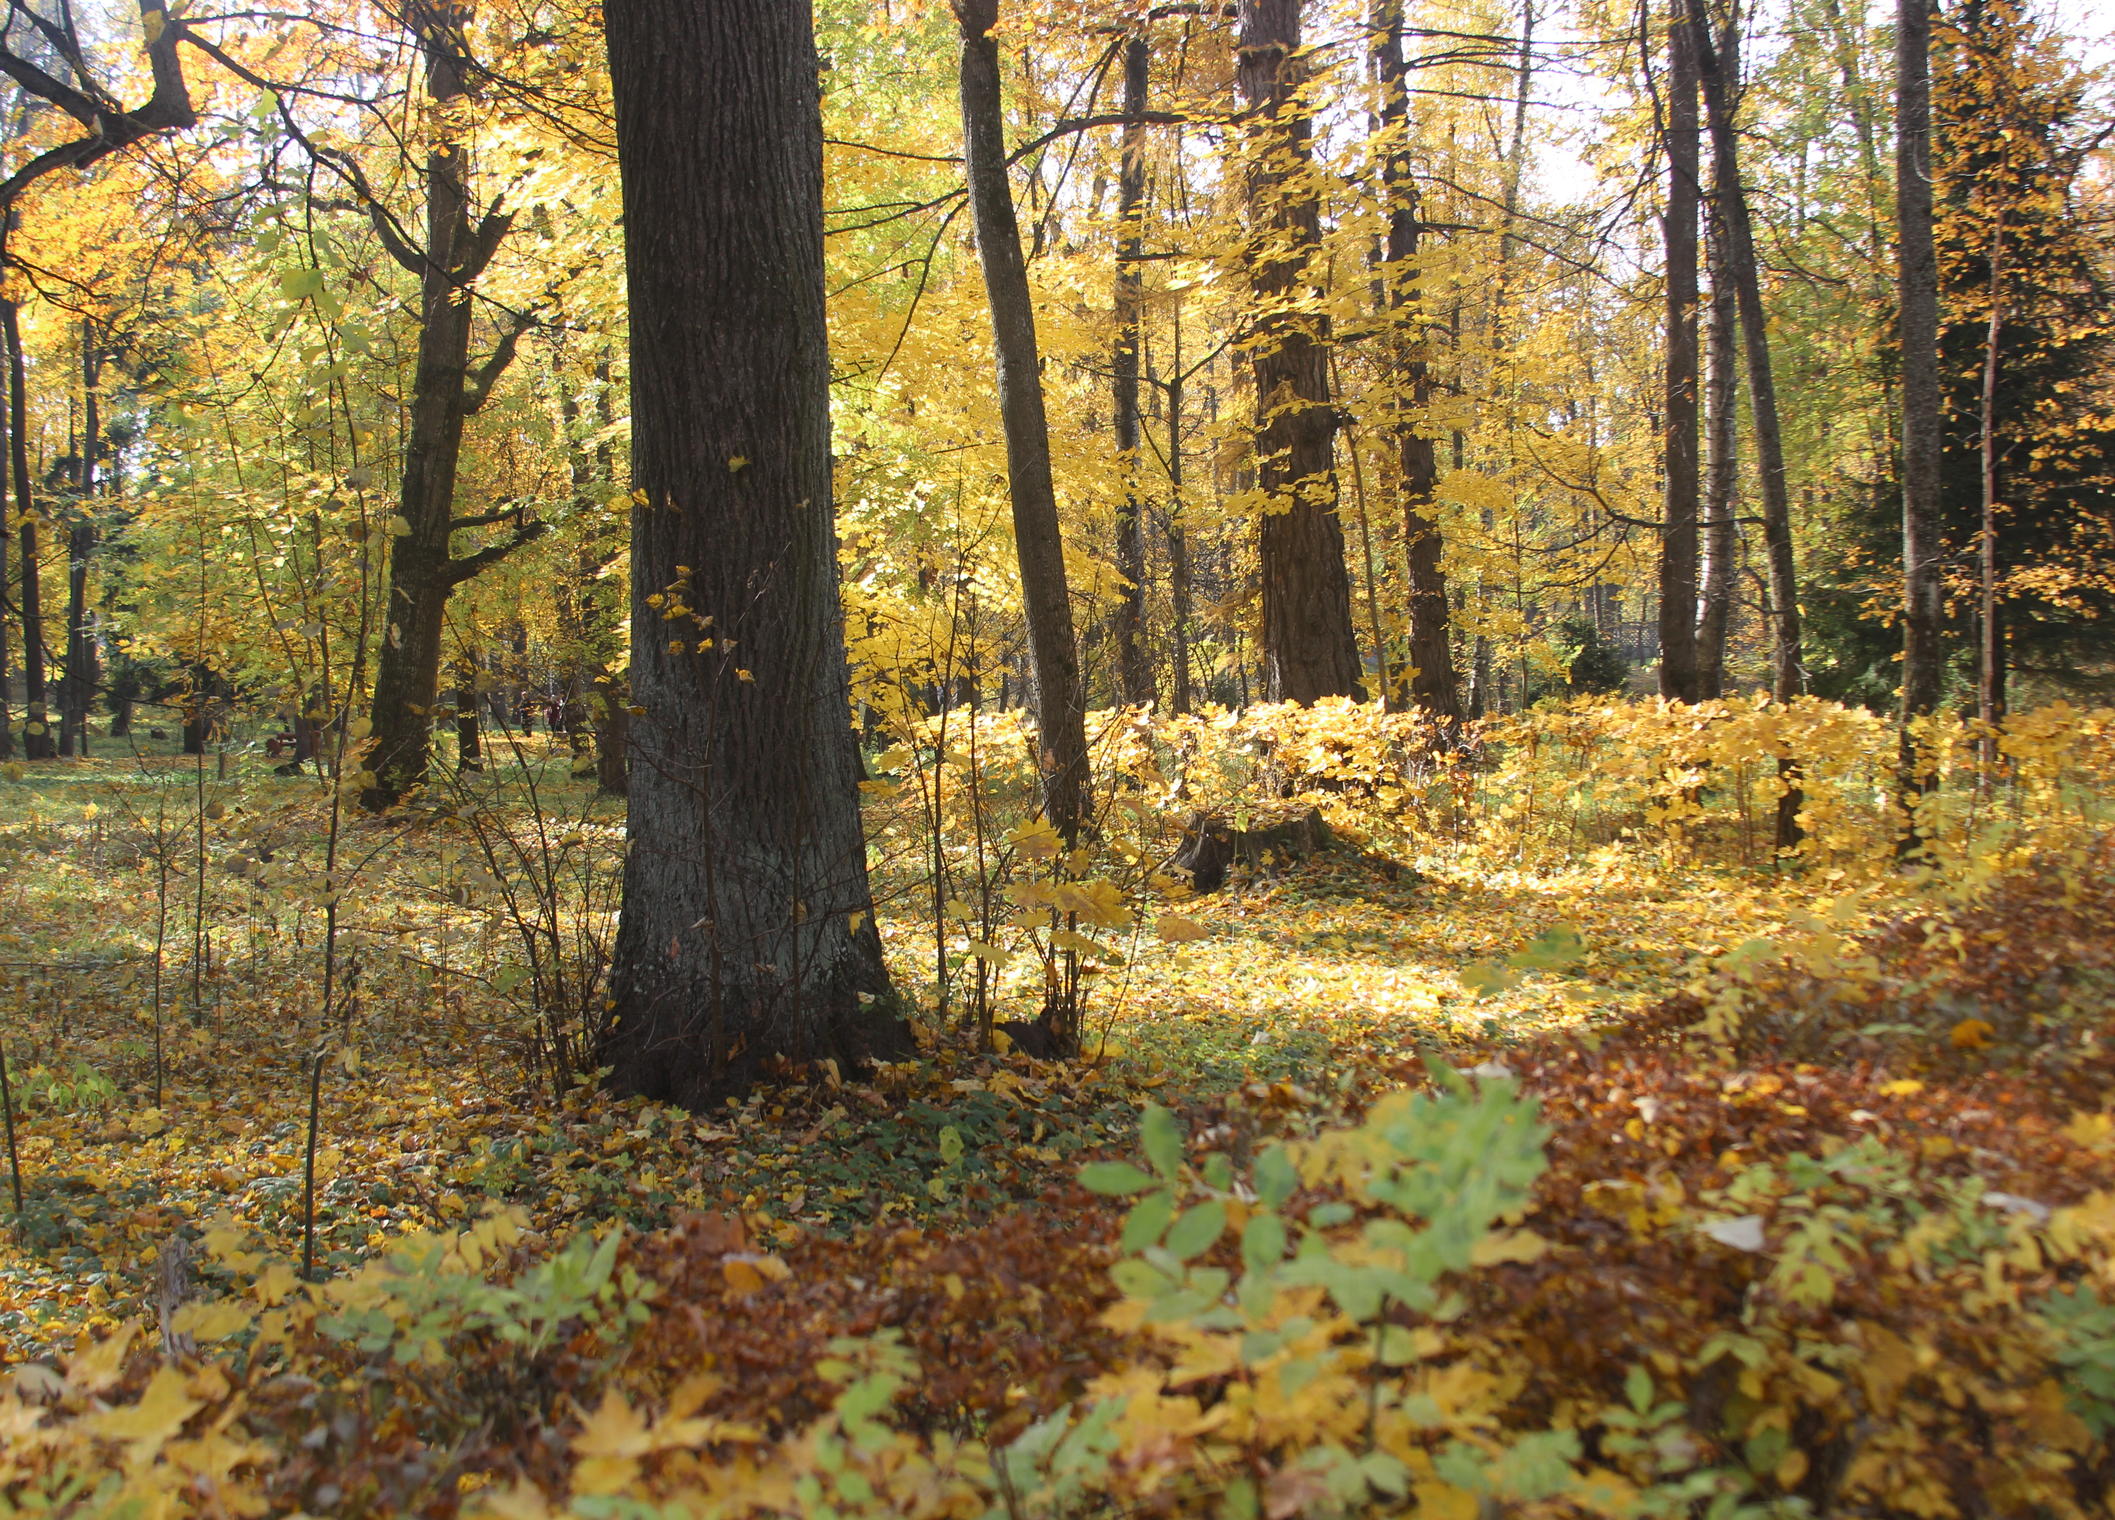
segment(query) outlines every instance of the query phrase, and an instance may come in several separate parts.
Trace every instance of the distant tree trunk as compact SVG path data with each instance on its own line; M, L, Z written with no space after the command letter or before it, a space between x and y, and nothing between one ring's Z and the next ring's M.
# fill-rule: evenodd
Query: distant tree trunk
M89 568L98 541L93 504L99 485L97 466L101 450L99 384L102 355L96 344L93 318L83 318L79 329L83 408L74 521L67 532L68 570L67 652L61 704L60 754L89 757L88 715L100 677L94 628L88 601Z
M1773 694L1778 701L1791 701L1804 689L1802 636L1786 467L1772 361L1747 192L1739 165L1733 91L1737 83L1737 35L1730 21L1715 48L1702 0L1690 0L1691 31L1708 109L1715 161L1723 166L1721 177L1727 267L1735 290L1746 357L1763 503L1764 533L1773 606Z
M613 1023L603 1051L615 1090L695 1107L746 1084L772 1060L855 1062L908 1044L894 1011L867 879L838 579L830 461L829 361L824 311L821 128L816 54L808 0L701 5L692 0L607 0L604 8L624 205L633 423L633 681L638 723L621 921L612 970ZM670 595L689 610L668 618Z
M8 493L4 476L0 474L0 760L13 759L15 747L10 714L11 686L9 648L10 642L6 610L7 563L11 546L8 519ZM6 428L11 437L13 430L11 419Z
M992 320L1015 535L1036 692L1039 752L1047 817L1063 838L1073 839L1085 820L1088 768L1084 729L1084 704L1055 498L1033 308L1015 215L1005 153L998 47L991 33L997 21L998 0L953 0L962 40L960 91L969 195Z
M2000 341L2003 329L2005 234L2004 214L2000 207L1989 257L1989 310L1984 349L1979 414L1980 482L1980 530L1978 540L1979 599L1979 651L1978 716L1985 730L1980 740L1983 785L1988 786L1994 777L1997 759L1996 725L2003 717L2003 667L1998 602L1997 522L1999 461L1996 416L2000 370Z
M361 794L362 805L377 812L394 804L426 777L437 702L447 600L456 586L540 533L542 526L514 516L513 534L463 558L451 555L454 532L504 523L512 513L456 520L453 514L465 418L479 410L513 357L521 328L510 329L473 377L468 360L476 307L469 292L511 226L511 215L494 210L472 219L467 150L436 123L440 135L428 150L424 169L427 221L424 247L408 248L377 209L373 221L394 258L421 281L420 328L398 514L403 520L393 541L371 713L373 740L365 766L376 778ZM421 46L428 94L438 110L471 94L473 75L461 26L466 15L437 0L412 0L406 19Z
M1364 701L1333 460L1337 421L1327 386L1328 317L1308 307L1309 264L1320 242L1320 207L1305 172L1311 161L1311 120L1296 94L1305 69L1299 57L1301 0L1240 0L1237 79L1241 94L1258 123L1256 149L1247 170L1246 191L1252 221L1251 288L1256 298L1252 368L1256 408L1255 457L1258 488L1264 499L1259 541L1265 686L1268 699L1304 703L1345 694Z
M1727 264L1724 207L1727 197L1727 165L1722 157L1714 162L1712 209L1707 235L1707 260L1712 280L1706 336L1706 452L1703 554L1697 636L1698 686L1703 700L1725 696L1724 666L1739 542L1736 520L1738 461L1738 344L1737 297Z
M1408 408L1395 429L1403 495L1408 581L1410 696L1413 703L1435 718L1451 723L1462 715L1453 655L1450 609L1443 563L1443 535L1437 519L1438 470L1435 443L1426 431L1432 384L1422 334L1413 336L1404 326L1394 333L1397 403ZM1403 0L1384 0L1377 18L1380 37L1379 71L1383 88L1382 125L1388 139L1383 175L1390 208L1387 259L1391 271L1389 301L1403 321L1426 321L1415 283L1422 228L1408 148L1409 96Z
M26 358L23 352L18 307L12 300L0 299L0 335L4 335L9 361L9 429L10 457L18 520L21 566L18 602L22 630L25 709L23 753L28 760L51 759L55 754L46 684L40 566L41 546L32 487L27 442Z
M1172 711L1177 715L1188 715L1194 705L1190 650L1192 606L1192 567L1183 507L1184 465L1182 456L1184 381L1180 371L1179 322L1177 318L1175 364L1166 387L1168 450L1169 503L1165 530L1169 567L1173 657Z
M1788 703L1800 695L1804 685L1802 631L1785 456L1751 215L1739 163L1733 92L1738 84L1737 9L1731 12L1719 46L1714 46L1704 0L1689 0L1692 41L1699 61L1722 197L1726 266L1734 284L1746 357L1761 486L1773 630L1773 698ZM1778 767L1783 788L1776 805L1775 844L1782 851L1798 845L1803 832L1797 817L1804 802L1797 759L1781 756Z
M1699 699L1696 641L1699 541L1698 274L1700 139L1698 112L1698 67L1692 31L1683 21L1684 11L1702 0L1673 0L1675 10L1668 31L1669 63L1664 141L1669 166L1663 225L1665 256L1665 303L1664 498L1659 571L1660 694L1666 698L1690 703Z
M1146 652L1146 563L1139 491L1141 322L1143 303L1143 209L1146 176L1144 115L1149 81L1149 47L1144 35L1134 35L1124 44L1124 124L1119 185L1120 240L1114 296L1116 335L1112 364L1115 442L1124 476L1124 495L1117 508L1116 567L1124 581L1114 619L1120 680L1125 704L1148 707L1154 703L1155 684Z
M1898 333L1902 403L1901 460L1905 590L1902 706L1905 786L1914 783L1908 723L1937 709L1941 693L1943 604L1940 526L1940 472L1943 441L1938 346L1939 298L1933 224L1929 50L1932 18L1931 0L1898 0L1896 65L1897 77L1896 209L1898 245Z
M473 655L465 652L458 655L453 665L453 685L454 724L457 749L457 768L460 773L473 774L483 771L482 727L478 696L480 684L478 662Z

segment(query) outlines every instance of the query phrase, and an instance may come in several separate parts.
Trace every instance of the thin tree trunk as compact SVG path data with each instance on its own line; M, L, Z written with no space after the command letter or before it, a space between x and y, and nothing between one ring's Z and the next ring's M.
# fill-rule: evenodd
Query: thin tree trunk
M1990 256L1989 310L1981 382L1979 429L1981 476L1980 526L1978 558L1980 630L1978 714L1984 732L1980 741L1982 782L1986 788L1995 776L1997 753L1995 726L2003 716L2001 647L1998 620L1998 559L1997 555L1998 461L1996 411L2003 313L2005 228L2002 208L1994 232Z
M1706 454L1703 553L1697 651L1700 696L1708 701L1725 696L1724 667L1739 539L1736 521L1738 462L1738 347L1737 298L1728 264L1724 210L1728 197L1728 165L1722 156L1714 162L1713 206L1706 236L1711 285L1706 341Z
M1311 160L1311 121L1297 94L1305 68L1299 57L1301 0L1241 0L1237 78L1241 95L1260 124L1245 186L1253 224L1250 278L1257 305L1252 366L1256 411L1256 480L1263 502L1259 539L1265 684L1268 699L1304 703L1342 694L1364 701L1333 460L1336 417L1326 382L1330 323L1308 300L1309 266L1320 241L1320 208L1306 172Z
M960 92L970 199L992 320L1015 537L1036 692L1039 755L1046 815L1063 839L1073 840L1086 819L1088 768L1084 730L1084 702L1052 475L1034 313L1006 166L998 46L991 33L997 19L998 0L953 0L962 40Z
M1763 501L1764 534L1773 607L1773 696L1780 701L1791 701L1804 690L1802 637L1786 463L1751 215L1739 163L1732 90L1737 82L1736 34L1730 21L1720 46L1714 48L1702 0L1691 0L1692 39L1700 63L1715 158L1724 166L1721 179L1727 263L1736 294L1750 386L1750 397Z
M1409 158L1409 96L1403 0L1383 0L1376 19L1380 42L1378 64L1383 93L1381 120L1387 142L1382 174L1389 207L1387 247L1390 304L1400 323L1392 335L1397 404L1404 409L1395 427L1403 499L1404 537L1408 577L1410 702L1448 724L1461 718L1461 702L1453 660L1450 604L1443 565L1444 545L1438 518L1438 471L1435 441L1426 430L1433 386L1425 348L1433 328L1421 302L1417 269L1422 230L1417 191Z
M476 305L469 292L509 229L511 215L496 211L472 218L467 148L443 134L429 149L425 163L426 233L423 249L407 248L392 231L382 239L401 265L421 279L420 329L398 513L402 520L393 541L371 713L373 739L365 766L376 778L360 797L370 811L392 806L426 777L437 700L447 600L456 586L541 532L541 525L516 521L513 536L460 559L452 556L451 537L464 527L491 525L498 517L459 522L452 517L465 419L479 409L512 359L521 329L512 329L473 377L468 359ZM435 0L414 0L407 19L422 49L427 91L437 112L472 93L473 76L459 15ZM377 230L388 224L377 211Z
M1173 370L1165 391L1168 416L1167 472L1169 481L1169 501L1165 532L1169 564L1173 657L1172 709L1176 715L1187 715L1194 705L1189 643L1192 612L1192 571L1183 504L1184 465L1182 427L1184 384L1180 371L1179 325Z
M482 725L478 697L480 684L478 660L467 651L458 655L453 666L454 692L454 722L457 750L457 768L460 773L473 774L483 771Z
M60 754L88 757L88 714L99 679L96 642L88 600L89 569L98 538L94 517L94 500L100 485L96 469L101 449L99 381L102 356L96 347L93 318L82 318L80 358L83 389L83 419L73 523L67 534L68 574L67 650L61 714Z
M1691 27L1684 23L1684 12L1702 0L1673 0L1675 10L1668 31L1669 64L1664 140L1668 161L1668 182L1663 224L1665 256L1665 303L1664 498L1659 571L1660 694L1669 699L1692 703L1699 698L1696 640L1699 541L1698 250L1700 147L1698 112L1698 66Z
M22 626L25 711L23 754L30 760L50 759L55 755L46 684L40 575L41 546L33 494L27 444L26 357L23 352L18 307L14 301L0 298L0 335L4 335L9 361L9 446L18 521L21 564L18 606Z
M1119 189L1120 240L1114 298L1116 336L1112 367L1115 441L1124 478L1124 495L1117 508L1116 555L1118 573L1123 579L1115 620L1119 675L1125 704L1151 707L1156 689L1146 652L1146 564L1139 495L1141 326L1143 301L1143 207L1146 181L1144 113L1147 107L1150 54L1145 36L1130 36L1124 45L1124 124Z
M907 1047L888 984L866 871L832 508L827 331L824 312L821 127L815 46L808 0L747 0L737 7L682 0L606 0L605 17L624 204L633 417L632 692L639 707L621 918L612 971L613 1024L603 1050L615 1090L696 1107L747 1084L772 1061L852 1063Z

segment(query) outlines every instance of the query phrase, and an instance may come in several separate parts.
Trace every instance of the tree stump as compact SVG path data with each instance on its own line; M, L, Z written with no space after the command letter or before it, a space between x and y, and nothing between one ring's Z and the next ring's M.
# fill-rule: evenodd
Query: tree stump
M1275 813L1266 810L1234 815L1218 812L1195 813L1185 828L1183 840L1169 864L1190 872L1194 889L1201 894L1215 891L1224 884L1229 868L1236 863L1257 866L1303 859L1328 847L1332 836L1319 811L1311 807L1291 807Z

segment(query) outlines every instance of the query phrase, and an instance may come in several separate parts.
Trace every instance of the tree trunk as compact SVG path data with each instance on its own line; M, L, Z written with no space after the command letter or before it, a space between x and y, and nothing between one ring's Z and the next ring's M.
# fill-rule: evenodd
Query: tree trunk
M478 699L479 679L478 662L474 656L466 652L457 656L453 666L454 693L453 698L458 773L478 774L484 769L481 716Z
M1728 197L1728 164L1723 157L1715 158L1712 209L1707 235L1707 260L1712 280L1706 337L1706 461L1704 499L1703 563L1697 633L1698 686L1701 698L1711 700L1725 696L1724 661L1730 622L1739 534L1736 522L1738 462L1738 345L1737 298L1728 264L1724 210Z
M960 91L969 194L992 320L1016 544L1033 665L1045 807L1049 821L1069 842L1085 820L1088 768L1084 731L1084 704L1052 477L1034 314L1009 183L1004 142L998 47L992 34L999 0L953 0L962 38Z
M460 559L451 556L451 538L463 525L452 520L465 417L477 411L512 358L519 328L504 338L472 380L468 358L476 305L469 293L508 230L511 217L497 211L472 219L466 149L444 136L429 148L425 164L426 236L423 249L408 249L394 235L383 238L399 262L421 279L420 331L399 502L371 712L373 740L364 766L376 779L360 794L363 806L378 811L393 805L425 779L437 706L446 605L455 586L536 535L541 526L517 522L513 537ZM437 111L473 92L461 16L435 0L414 0L407 17L424 57L427 92Z
M1296 94L1305 67L1298 56L1301 0L1240 0L1237 78L1240 92L1259 125L1245 181L1253 238L1249 267L1256 307L1252 366L1256 411L1254 451L1262 510L1259 539L1265 684L1268 700L1306 703L1343 694L1364 701L1333 458L1337 422L1327 386L1328 317L1311 306L1307 274L1320 238L1320 209L1306 172L1311 160L1311 122Z
M89 757L87 718L100 678L92 617L88 604L89 569L98 538L93 512L98 487L97 465L101 449L99 393L101 355L95 345L93 318L83 318L80 329L83 417L73 521L67 535L68 569L67 653L61 703L60 754Z
M1192 566L1183 506L1183 422L1184 380L1181 371L1179 311L1176 320L1173 366L1166 386L1169 500L1165 531L1169 570L1173 657L1172 710L1177 716L1190 714L1194 704L1190 651L1192 604Z
M1379 72L1383 88L1382 126L1388 138L1383 174L1390 214L1387 248L1391 304L1402 324L1394 333L1397 405L1406 409L1395 427L1403 498L1408 580L1410 695L1413 704L1442 722L1455 722L1462 714L1452 650L1452 630L1437 503L1438 472L1435 442L1425 430L1433 388L1424 347L1430 329L1418 295L1416 266L1422 230L1408 147L1409 101L1402 0L1385 0L1379 18ZM1407 324L1417 321L1423 330L1412 335Z
M1675 10L1668 32L1667 110L1663 133L1668 162L1668 181L1663 223L1665 258L1665 339L1664 496L1659 573L1660 694L1666 699L1693 702L1700 698L1696 646L1699 540L1698 254L1700 143L1698 112L1698 67L1692 31L1684 22L1684 12L1702 0L1673 0Z
M1149 76L1149 47L1144 35L1133 35L1124 46L1124 124L1119 189L1121 231L1114 296L1116 339L1112 357L1114 434L1124 480L1124 495L1117 508L1116 567L1124 581L1114 619L1120 680L1125 704L1152 707L1156 688L1146 652L1146 564L1139 493L1141 324L1143 301L1143 207L1146 179L1144 122Z
M2005 235L2004 213L2000 207L1989 258L1989 310L1984 347L1979 410L1980 487L1980 530L1978 538L1979 628L1978 713L1984 731L1979 741L1982 784L1987 788L1994 778L1997 760L1996 724L2003 718L2001 639L1999 631L1997 529L1999 461L1996 416L2000 371L2000 342L2003 328Z
M25 711L23 755L34 761L55 757L46 683L40 572L41 545L31 480L27 441L26 360L22 347L18 307L12 300L0 299L0 335L4 335L9 361L9 445L18 521L21 564L18 604L22 628Z
M1905 767L1911 767L1909 721L1934 712L1940 699L1943 602L1939 513L1942 421L1938 348L1939 299L1933 225L1929 51L1932 15L1931 0L1897 0L1897 137L1898 333L1903 416L1901 452L1905 592L1902 709Z
M616 1090L696 1107L750 1082L768 1060L853 1062L902 1049L866 875L832 510L822 229L822 149L816 57L809 0L748 0L738 7L679 0L607 0L605 15L625 213L633 426L633 681L638 720L621 922L612 971L613 1022L604 1051Z
M1751 215L1739 165L1733 91L1737 83L1736 35L1730 22L1715 49L1701 0L1690 0L1693 42L1700 65L1715 158L1724 167L1720 178L1728 270L1735 290L1746 359L1763 503L1764 533L1773 606L1773 696L1789 702L1804 689L1802 636L1785 456Z

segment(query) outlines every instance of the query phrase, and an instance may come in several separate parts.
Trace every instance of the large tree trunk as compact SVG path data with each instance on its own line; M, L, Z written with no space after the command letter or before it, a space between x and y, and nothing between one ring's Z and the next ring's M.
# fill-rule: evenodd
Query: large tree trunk
M625 212L633 425L633 697L638 706L622 916L612 973L615 1021L604 1050L616 1090L696 1107L746 1083L771 1059L850 1062L902 1049L867 882L832 512L822 229L822 150L815 48L808 0L699 5L690 0L607 0L605 14Z
M1140 374L1143 285L1141 268L1145 185L1145 122L1150 56L1146 37L1134 34L1125 44L1124 126L1119 186L1121 233L1114 296L1116 336L1112 362L1115 441L1124 477L1124 495L1117 508L1116 549L1117 571L1124 581L1114 619L1120 680L1125 704L1151 707L1156 689L1146 652L1146 565L1140 496Z
M1905 766L1910 762L1908 722L1936 710L1941 694L1941 639L1944 609L1941 579L1940 476L1943 441L1938 346L1939 297L1933 227L1929 53L1932 0L1898 0L1896 69L1897 77L1896 209L1898 244L1898 332L1902 404L1901 460L1905 590L1902 707Z
M1337 420L1327 385L1329 318L1309 305L1308 270L1319 242L1320 210L1306 171L1311 161L1311 122L1296 93L1305 67L1299 59L1301 0L1240 0L1237 81L1258 128L1245 183L1252 221L1251 284L1256 300L1252 361L1256 411L1255 450L1257 486L1263 502L1259 539L1265 684L1268 699L1306 703L1341 694L1364 700L1333 459Z
M1402 0L1386 0L1377 19L1381 42L1378 62L1383 90L1382 125L1388 141L1383 173L1390 215L1386 257L1391 271L1389 299L1403 325L1394 332L1397 404L1407 409L1396 427L1403 506L1408 578L1410 697L1415 706L1448 723L1462 716L1452 652L1452 632L1437 501L1438 473L1435 442L1426 430L1433 385L1424 347L1432 327L1419 297L1416 267L1422 230L1408 147L1409 103ZM1407 325L1414 319L1423 329L1413 336Z
M18 521L21 565L18 605L22 626L25 711L23 753L30 760L49 759L55 755L46 684L40 566L41 546L31 480L27 443L26 356L23 352L18 307L12 300L0 299L0 335L4 335L9 363L9 447Z
M1694 703L1700 696L1696 652L1699 540L1698 276L1700 137L1698 113L1698 67L1691 28L1684 23L1684 12L1702 0L1673 0L1675 10L1668 32L1669 63L1664 141L1668 162L1668 181L1663 223L1665 258L1665 310L1664 489L1659 581L1660 693L1664 698Z
M447 600L455 586L537 534L541 526L516 521L513 536L459 560L450 551L454 532L503 520L503 515L457 521L453 513L465 418L479 409L513 356L520 329L511 330L472 378L469 355L476 304L469 293L508 230L511 217L496 210L472 219L466 148L442 135L428 150L424 174L427 220L424 248L411 250L392 234L383 239L399 262L421 280L421 322L398 511L402 521L393 542L371 713L373 740L364 766L376 777L360 796L371 811L390 807L426 778L437 706ZM416 0L407 15L425 60L427 91L437 110L473 92L461 16L436 0Z
M1036 687L1039 754L1047 818L1065 839L1074 838L1086 817L1088 766L1084 733L1084 705L1054 490L1033 308L1009 182L1004 144L998 45L992 36L999 0L953 0L962 38L960 91L969 195L991 313L1016 544Z

